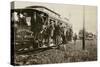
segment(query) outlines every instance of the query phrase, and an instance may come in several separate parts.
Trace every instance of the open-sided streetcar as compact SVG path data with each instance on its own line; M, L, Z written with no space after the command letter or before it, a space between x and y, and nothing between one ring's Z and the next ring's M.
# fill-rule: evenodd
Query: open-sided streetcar
M72 30L72 26L68 23L69 19L65 20L62 19L61 15L45 7L41 6L29 6L29 7L17 9L11 9L11 19L12 27L14 30L14 43L15 47L14 48L18 51L28 50L40 48L55 46L60 46L58 45L69 43L67 42L72 40L72 36L73 32Z

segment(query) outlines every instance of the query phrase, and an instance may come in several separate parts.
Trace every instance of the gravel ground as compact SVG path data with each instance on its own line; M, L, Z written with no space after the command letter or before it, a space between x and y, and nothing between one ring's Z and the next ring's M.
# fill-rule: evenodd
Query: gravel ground
M54 49L49 49L44 51L38 52L37 50L37 53L31 52L32 53L20 54L15 54L15 64L18 65L27 65L31 64L29 65L34 64L45 64L60 63L75 62L91 61L96 61L97 59L97 48L96 41L94 40L88 40L87 39L86 44L85 48L86 46L85 50L82 50L82 42L83 41L79 40L76 42L76 46L73 42L70 42L67 44L65 46L66 49L63 48L65 47L61 45L59 49L53 48Z

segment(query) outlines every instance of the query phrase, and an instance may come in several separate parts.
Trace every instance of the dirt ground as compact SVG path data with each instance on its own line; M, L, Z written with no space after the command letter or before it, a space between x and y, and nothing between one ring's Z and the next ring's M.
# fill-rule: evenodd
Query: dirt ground
M31 64L29 65L34 64L45 64L60 63L75 62L91 61L96 61L97 59L97 45L96 40L86 40L85 43L85 50L82 50L82 40L77 40L75 45L73 41L68 43L68 44L63 45L65 46L61 45L60 48L52 48L41 51L33 52L32 51L24 54L15 54L15 64L18 65L27 65Z

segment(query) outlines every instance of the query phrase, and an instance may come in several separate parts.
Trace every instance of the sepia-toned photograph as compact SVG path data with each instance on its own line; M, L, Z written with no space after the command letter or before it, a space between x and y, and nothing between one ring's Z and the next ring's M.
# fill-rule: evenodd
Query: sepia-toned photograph
M54 64L63 63L82 62L97 61L97 6L82 5L66 4L47 3L36 2L20 1L13 1L15 2L11 2L11 64L14 65L28 65L47 64Z

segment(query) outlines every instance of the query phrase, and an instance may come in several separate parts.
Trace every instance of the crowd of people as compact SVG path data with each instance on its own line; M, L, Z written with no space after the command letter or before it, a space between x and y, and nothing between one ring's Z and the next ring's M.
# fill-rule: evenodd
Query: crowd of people
M72 40L72 35L73 33L72 28L67 22L63 22L60 18L59 20L57 19L51 18L45 14L41 13L36 13L36 12L32 15L34 16L28 16L28 14L26 13L21 14L23 13L18 14L17 11L14 16L15 19L13 19L15 24L17 24L17 28L18 30L19 26L23 28L23 27L27 26L25 27L30 27L29 30L31 30L33 33L34 39L33 41L38 43L38 45L43 46L45 45L46 46L54 45L59 46L60 44L64 44L69 43L67 42Z

